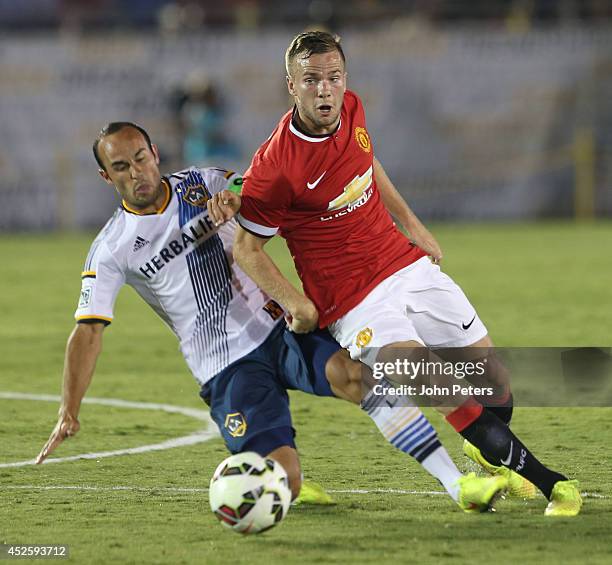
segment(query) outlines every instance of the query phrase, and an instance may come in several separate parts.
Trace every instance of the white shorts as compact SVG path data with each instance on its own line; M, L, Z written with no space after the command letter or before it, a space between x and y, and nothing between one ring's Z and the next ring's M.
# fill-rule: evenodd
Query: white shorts
M377 349L396 342L416 341L430 348L463 347L474 343L487 335L486 328L460 287L436 265L432 264L428 257L424 257L395 273L376 286L357 306L329 326L329 331L342 347L348 349L352 358L360 360L370 366L374 364Z

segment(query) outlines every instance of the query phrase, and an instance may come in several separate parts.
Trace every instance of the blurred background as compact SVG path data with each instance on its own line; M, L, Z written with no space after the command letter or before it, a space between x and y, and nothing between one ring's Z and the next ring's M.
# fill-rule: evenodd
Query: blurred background
M419 214L427 220L529 220L541 218L610 218L612 207L612 0L292 0L0 0L0 231L66 230L101 227L117 204L115 193L97 177L91 144L104 123L124 119L142 124L160 147L164 173L193 164L245 170L252 155L290 105L284 81L284 52L293 36L307 28L325 28L341 35L346 54L350 85L364 100L375 152L393 180Z

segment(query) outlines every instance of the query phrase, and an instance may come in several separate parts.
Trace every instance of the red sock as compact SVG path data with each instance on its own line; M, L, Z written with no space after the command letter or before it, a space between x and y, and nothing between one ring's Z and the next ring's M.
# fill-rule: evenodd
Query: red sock
M481 414L483 410L483 406L472 397L470 397L462 404L446 416L446 420L450 423L457 432L461 432L478 418Z

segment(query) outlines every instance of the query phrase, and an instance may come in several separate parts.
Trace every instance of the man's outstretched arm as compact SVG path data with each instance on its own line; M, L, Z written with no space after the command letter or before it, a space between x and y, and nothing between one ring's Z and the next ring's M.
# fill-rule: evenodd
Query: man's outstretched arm
M317 327L318 315L315 305L289 282L280 271L277 266L264 249L268 239L257 236L238 226L236 232L233 251L234 259L251 279L265 292L273 299L285 307L288 313L287 321L291 330L297 333L308 333Z
M105 325L101 323L82 323L76 325L68 340L66 351L64 367L62 401L56 426L36 459L37 464L42 463L56 448L65 439L77 433L80 427L78 418L81 402L90 384L94 372L97 359L102 349L102 336Z
M442 251L438 243L434 237L421 222L411 209L397 190L383 168L380 162L374 156L374 176L382 199L385 206L389 212L404 228L409 234L411 239L433 259L437 264L442 258Z

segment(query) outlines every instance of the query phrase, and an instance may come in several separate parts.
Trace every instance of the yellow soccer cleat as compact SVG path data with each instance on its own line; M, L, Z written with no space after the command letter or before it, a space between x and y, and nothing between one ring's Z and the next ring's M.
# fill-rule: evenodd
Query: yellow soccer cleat
M508 481L507 494L512 497L527 499L532 499L536 497L537 493L537 487L527 479L515 472L505 467L493 465L483 457L479 449L468 441L464 439L463 448L464 454L469 458L478 464L491 474L504 476Z
M307 504L316 505L332 505L336 503L329 494L324 490L322 486L315 482L311 481L302 481L300 492L297 498L293 501L293 505Z
M460 478L456 483L460 486L458 505L467 513L479 513L489 511L494 511L493 505L497 499L502 493L507 486L507 479L500 475L496 475L489 477L479 477L474 473L470 473Z
M571 517L579 514L583 502L579 490L579 484L577 480L568 480L564 481L559 481L554 485L549 503L545 511L545 516Z

